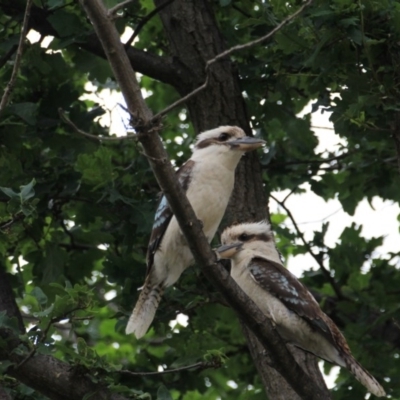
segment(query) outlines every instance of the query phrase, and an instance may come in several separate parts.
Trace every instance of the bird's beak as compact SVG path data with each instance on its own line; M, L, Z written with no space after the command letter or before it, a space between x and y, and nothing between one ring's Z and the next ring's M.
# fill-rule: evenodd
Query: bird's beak
M266 142L263 140L256 138L245 136L245 137L232 141L227 142L231 149L236 150L244 151L245 152L254 150L264 145Z
M241 242L238 242L227 245L223 245L216 249L217 254L220 259L228 259L232 258L235 254L241 250L242 250L243 243Z

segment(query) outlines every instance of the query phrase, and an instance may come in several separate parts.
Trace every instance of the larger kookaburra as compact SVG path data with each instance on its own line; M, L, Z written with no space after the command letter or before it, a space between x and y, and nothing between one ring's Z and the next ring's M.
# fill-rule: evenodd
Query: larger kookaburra
M273 322L282 338L286 341L323 359L348 369L370 392L379 397L385 396L385 391L372 375L361 366L354 358L344 337L334 322L322 311L312 295L302 283L289 271L282 264L268 223L264 221L257 223L246 223L232 226L224 230L221 236L222 245L217 251L220 257L231 259L231 276L241 288Z
M232 126L223 126L201 133L198 137L191 157L177 172L177 176L198 218L202 222L204 233L210 243L214 236L223 216L233 189L235 170L242 156L245 152L253 150L263 145L263 140L247 137L242 129ZM148 329L153 319L164 289L174 284L179 278L183 271L193 263L193 256L164 195L161 200L156 213L147 254L147 276L141 293L126 328L126 334L134 333L137 338L142 337Z

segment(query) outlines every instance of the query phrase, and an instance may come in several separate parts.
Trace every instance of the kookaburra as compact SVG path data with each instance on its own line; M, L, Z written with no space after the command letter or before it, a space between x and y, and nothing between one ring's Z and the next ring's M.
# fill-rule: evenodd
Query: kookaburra
M258 223L247 223L234 225L225 229L221 236L222 246L217 249L218 257L231 259L231 276L241 288L271 320L281 337L286 341L323 359L348 369L370 392L379 397L385 396L385 391L372 375L361 366L352 355L346 340L336 325L321 309L310 292L294 275L283 266L278 253L269 224L265 220Z
M226 209L234 184L235 170L243 154L262 146L265 142L259 139L247 137L242 129L234 126L222 126L199 134L191 158L177 170L177 177L191 204L198 219L202 222L204 233L210 243L214 236ZM193 256L164 195L157 209L147 253L147 274L143 288L126 328L126 334L134 333L137 338L143 337L151 324L162 295L165 288L174 284L179 278L183 271L193 263Z

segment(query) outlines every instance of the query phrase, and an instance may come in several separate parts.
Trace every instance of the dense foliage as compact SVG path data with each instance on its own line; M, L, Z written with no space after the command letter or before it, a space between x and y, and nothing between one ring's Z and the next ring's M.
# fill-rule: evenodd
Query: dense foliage
M118 134L101 125L98 118L107 112L88 95L90 82L98 90L117 90L108 62L84 48L93 30L78 3L61 0L34 1L32 26L41 34L40 42L26 43L18 78L8 106L0 116L0 268L6 269L27 327L31 349L58 357L129 397L145 399L262 399L266 398L234 312L227 308L195 266L189 269L174 288L166 292L151 330L142 341L124 334L125 323L144 279L146 247L157 202L159 189L139 145L134 141L95 141L76 133L59 118L60 107L79 128L96 135ZM362 199L378 197L400 202L400 188L395 139L399 129L400 89L400 2L379 0L316 0L302 15L274 35L268 43L232 55L239 74L241 86L254 131L268 141L268 151L260 155L266 193L287 189L300 194L303 183L309 183L313 192L325 200L336 198L351 216ZM271 215L281 252L286 259L312 250L326 270L306 272L303 280L344 332L357 359L377 377L394 399L400 398L399 329L400 276L397 269L400 253L377 257L374 251L383 238L363 239L357 226L344 227L339 242L332 248L323 243L328 225L305 246L295 230L279 225L287 215ZM210 1L228 47L261 37L297 8L299 1ZM26 2L2 0L0 4L0 87L5 88L11 75ZM188 157L195 132L185 108L168 113L162 135L167 150L177 167ZM321 108L331 111L335 130L346 142L338 151L316 154L318 141L310 125L310 115L296 116L311 99L314 111ZM160 56L172 56L158 15L143 25L134 46ZM179 97L173 87L144 75L139 80L146 91L148 104L156 113ZM126 26L134 29L155 6L149 0L130 3L116 23L121 35ZM333 394L335 399L363 399L365 391L347 372L341 371ZM45 397L4 374L0 382L17 399L41 399ZM152 376L129 376L117 372L121 369L137 372L159 371L202 362L203 368ZM188 326L170 325L179 313L188 316ZM1 361L0 370L5 373L10 363ZM48 46L41 43L47 36L55 37ZM1 313L0 324L12 323ZM108 8L117 2L108 0Z

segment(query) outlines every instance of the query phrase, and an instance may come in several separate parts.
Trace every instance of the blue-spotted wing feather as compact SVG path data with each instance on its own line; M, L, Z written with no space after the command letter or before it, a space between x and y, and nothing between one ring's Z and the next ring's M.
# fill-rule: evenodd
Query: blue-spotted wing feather
M331 331L326 322L323 314L318 305L311 294L303 284L289 271L281 265L272 261L257 257L251 260L249 267L251 275L258 285L279 299L287 308L301 317L314 329L318 331L330 342L334 344L335 340L332 336Z
M156 212L151 235L147 252L147 275L150 271L154 260L154 254L159 247L173 214L165 196L163 195L161 199ZM180 167L176 173L179 182L186 194L191 178L191 172L194 166L195 162L191 160L189 160Z

